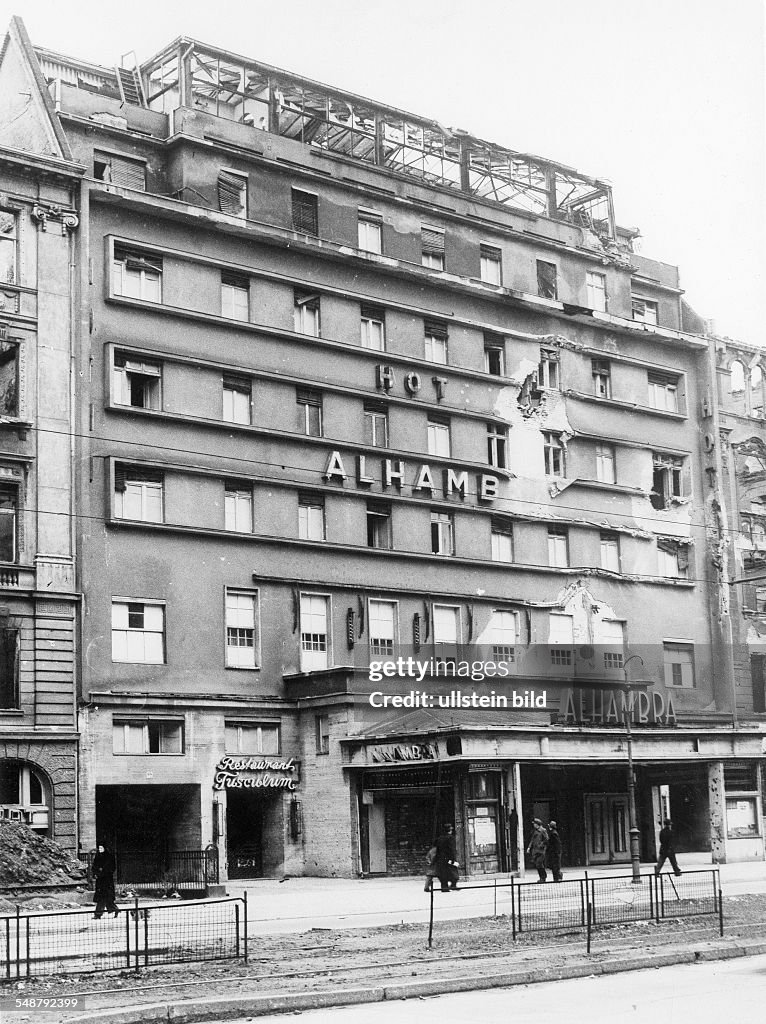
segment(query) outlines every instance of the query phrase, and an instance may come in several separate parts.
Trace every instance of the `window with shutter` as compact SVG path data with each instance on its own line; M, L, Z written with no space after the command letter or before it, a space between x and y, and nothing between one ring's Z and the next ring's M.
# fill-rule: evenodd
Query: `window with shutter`
M144 161L99 151L94 151L94 177L99 180L123 187L141 191L146 191L146 165Z
M443 270L445 263L445 235L441 229L424 226L421 229L422 261L422 265L431 269Z
M245 218L247 214L247 178L222 169L219 173L217 185L218 205L220 211L231 216Z
M318 196L296 189L292 189L292 218L294 230L300 232L318 237Z

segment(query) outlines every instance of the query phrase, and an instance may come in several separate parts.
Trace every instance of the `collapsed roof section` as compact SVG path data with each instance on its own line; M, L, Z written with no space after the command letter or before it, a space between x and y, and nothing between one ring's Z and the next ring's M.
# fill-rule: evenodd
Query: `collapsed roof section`
M560 164L529 154L520 153L413 114L325 86L294 74L182 37L142 65L107 69L65 59L46 50L37 50L44 74L51 82L57 78L84 89L121 97L123 101L167 113L179 107L195 108L246 125L422 181L427 185L452 189L534 214L590 228L603 240L616 240L611 186Z

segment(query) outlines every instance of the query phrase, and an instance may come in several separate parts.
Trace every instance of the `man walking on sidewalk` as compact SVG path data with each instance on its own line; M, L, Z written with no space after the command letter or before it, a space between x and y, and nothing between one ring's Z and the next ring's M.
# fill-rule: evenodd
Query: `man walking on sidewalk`
M655 868L655 874L659 875L666 859L670 862L676 876L680 876L682 872L677 863L674 844L674 837L672 825L672 821L667 817L664 822L664 826L659 834L659 856L658 863Z
M548 825L548 843L547 852L548 864L550 868L555 882L562 882L563 876L561 869L562 851L562 844L560 835L558 831L556 822L552 820Z

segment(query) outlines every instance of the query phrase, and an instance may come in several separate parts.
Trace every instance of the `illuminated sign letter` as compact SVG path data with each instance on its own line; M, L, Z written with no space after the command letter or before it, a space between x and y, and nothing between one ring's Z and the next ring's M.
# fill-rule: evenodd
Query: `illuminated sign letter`
M468 476L466 471L461 472L458 476L453 469L446 469L443 475L444 482L443 486L445 495L449 497L456 490L461 499L465 499L466 495L468 480Z
M406 390L411 396L416 394L422 389L422 380L420 374L414 371L410 371L404 378L404 385Z
M378 389L382 389L388 392L395 386L395 375L393 367L389 365L382 365L380 364L376 366L376 385Z
M499 480L495 475L481 474L478 479L478 488L480 500L488 502L494 501L498 497Z
M390 487L394 485L400 490L404 481L404 471L405 465L403 461L398 460L394 462L388 459L384 462L384 487Z
M432 497L435 490L435 486L430 467L426 464L422 464L419 469L414 483L412 488L413 492L420 491L428 491Z

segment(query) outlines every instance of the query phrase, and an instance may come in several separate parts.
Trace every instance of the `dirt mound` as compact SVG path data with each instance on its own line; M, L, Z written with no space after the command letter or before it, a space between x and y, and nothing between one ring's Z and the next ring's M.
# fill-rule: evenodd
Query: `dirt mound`
M56 843L40 835L25 825L16 822L2 821L0 825L0 886L27 885L39 884L46 885L64 884L84 881L86 871L79 861L74 859Z

